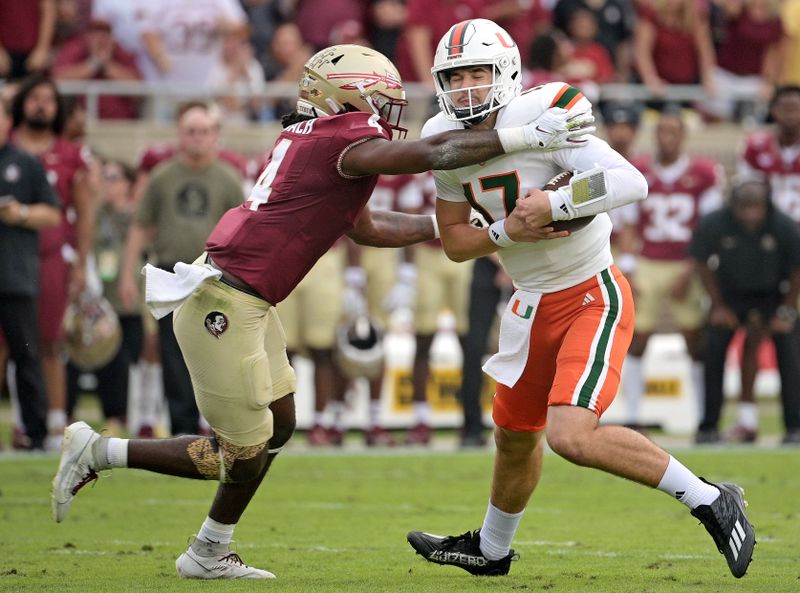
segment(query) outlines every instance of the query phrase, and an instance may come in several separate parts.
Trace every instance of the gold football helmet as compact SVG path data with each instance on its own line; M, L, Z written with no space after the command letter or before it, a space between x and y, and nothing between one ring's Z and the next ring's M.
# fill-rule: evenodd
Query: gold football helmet
M352 111L359 111L376 114L388 123L403 138L408 130L400 126L400 117L407 102L400 77L396 68L388 58L373 49L356 45L336 45L322 50L310 58L306 64L300 81L297 108L298 114L318 117L334 115Z

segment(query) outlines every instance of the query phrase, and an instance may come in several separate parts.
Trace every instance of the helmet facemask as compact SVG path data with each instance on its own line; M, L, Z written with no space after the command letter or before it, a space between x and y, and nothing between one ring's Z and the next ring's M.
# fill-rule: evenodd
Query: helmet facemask
M468 126L476 125L504 106L521 93L521 60L518 48L506 31L493 22L483 19L474 19L455 24L438 44L431 70L441 111L448 120L464 122ZM491 74L491 83L454 89L451 84L452 71L460 69L471 69L484 66ZM488 88L488 92L484 100L479 103L473 99L473 92L486 92ZM459 106L458 99L463 99L465 92L469 101L466 106Z

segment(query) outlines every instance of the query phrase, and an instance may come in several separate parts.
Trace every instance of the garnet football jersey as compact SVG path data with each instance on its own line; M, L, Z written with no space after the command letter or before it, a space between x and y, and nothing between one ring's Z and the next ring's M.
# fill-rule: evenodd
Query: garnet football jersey
M765 174L770 180L772 188L772 200L776 207L785 213L796 222L800 223L800 151L797 146L784 149L780 148L774 135L766 132L758 132L747 138L742 160L739 164L739 173L746 173L754 170Z
M649 188L648 199L637 204L637 209L631 222L637 225L638 233L642 246L641 255L650 259L680 261L688 256L687 249L693 230L702 216L722 206L722 170L719 164L709 159L693 158L683 154L673 165L665 167L642 160L638 165L647 180Z
M350 176L340 170L342 158L349 148L374 138L392 139L392 133L387 124L374 115L362 111L300 122L288 127L282 132L273 148L270 160L245 203L241 206L228 211L213 230L207 242L207 251L219 266L245 281L270 303L277 304L289 294L322 255L344 234L352 230L358 217L377 183L378 175Z

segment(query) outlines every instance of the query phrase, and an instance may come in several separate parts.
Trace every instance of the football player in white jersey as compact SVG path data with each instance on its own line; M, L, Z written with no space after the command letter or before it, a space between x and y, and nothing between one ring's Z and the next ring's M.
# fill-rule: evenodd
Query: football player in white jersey
M499 352L483 367L498 383L493 405L497 449L489 505L480 530L446 538L416 531L407 536L414 550L433 563L455 565L473 574L494 575L506 574L515 555L510 546L524 510L540 476L544 435L553 451L577 465L593 467L663 491L687 505L708 530L735 577L743 576L751 559L755 534L744 513L743 491L736 484L709 484L639 433L620 426L600 425L598 420L617 392L622 363L633 334L633 300L628 282L613 264L609 244L611 224L606 211L647 197L645 177L603 141L593 136L581 138L582 147L548 152L519 152L449 171L435 171L438 195L436 212L444 249L450 258L461 262L497 251L502 264L517 288L502 317ZM442 112L425 123L422 136L459 128L497 129L499 133L555 106L575 113L567 120L584 121L590 117L591 105L578 90L563 83L551 83L521 93L519 51L508 33L491 21L476 19L455 24L439 43L432 71ZM541 236L552 240L518 244L520 216L529 225L544 227ZM545 192L539 189L561 171L575 171L569 185ZM588 219L584 227L571 223L572 233L565 237L552 231L559 220ZM489 231L469 225L471 206L489 222Z

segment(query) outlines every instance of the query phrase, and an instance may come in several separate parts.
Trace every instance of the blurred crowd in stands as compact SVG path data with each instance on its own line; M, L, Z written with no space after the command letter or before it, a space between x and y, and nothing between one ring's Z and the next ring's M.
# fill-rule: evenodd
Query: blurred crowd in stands
M775 84L800 84L800 0L439 0L173 0L161 3L155 0L0 0L0 78L15 79L33 72L48 71L58 80L102 80L184 84L230 92L218 98L226 119L270 121L281 115L284 105L267 104L256 95L271 82L295 83L305 61L316 51L331 44L354 43L373 46L396 62L405 83L419 83L433 93L430 71L435 44L454 22L477 17L492 19L509 31L520 47L525 69L525 87L558 79L579 85L590 98L598 99L598 85L606 83L643 83L656 103L670 85L701 85L705 95L700 107L705 118L724 120L761 114ZM103 96L99 110L101 118L135 118L139 107L134 97ZM739 97L751 97L753 101L737 101Z

